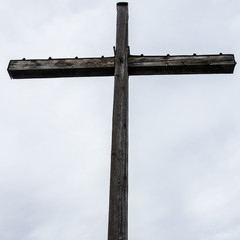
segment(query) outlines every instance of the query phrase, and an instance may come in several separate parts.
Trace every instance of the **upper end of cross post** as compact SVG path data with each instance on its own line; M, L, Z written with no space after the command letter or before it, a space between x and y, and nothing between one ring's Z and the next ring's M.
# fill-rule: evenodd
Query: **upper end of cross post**
M117 6L127 6L128 4L128 2L119 2L118 1Z

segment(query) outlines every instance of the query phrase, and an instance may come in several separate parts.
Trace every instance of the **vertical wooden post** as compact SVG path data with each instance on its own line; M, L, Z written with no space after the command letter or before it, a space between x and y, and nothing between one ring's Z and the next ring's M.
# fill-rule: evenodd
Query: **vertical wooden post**
M128 77L129 79L128 72L128 3L117 3L117 31L116 42L115 65L114 101L113 106L112 144L111 161L110 191L109 211L108 240L128 240Z

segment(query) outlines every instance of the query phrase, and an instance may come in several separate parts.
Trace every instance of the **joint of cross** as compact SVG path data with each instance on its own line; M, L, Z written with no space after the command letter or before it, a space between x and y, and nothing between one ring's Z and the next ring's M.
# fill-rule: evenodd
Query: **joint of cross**
M118 58L118 59L121 64L123 62L123 58L121 57Z

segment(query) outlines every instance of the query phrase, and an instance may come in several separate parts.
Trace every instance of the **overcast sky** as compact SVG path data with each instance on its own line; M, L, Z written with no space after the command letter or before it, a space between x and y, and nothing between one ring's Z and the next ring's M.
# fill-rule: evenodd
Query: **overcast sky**
M27 58L91 57L112 56L116 33L116 1L108 0L43 0L39 1L27 0L1 0L0 7L0 170L0 240L107 240L107 234L113 91L113 77L33 80L11 80L7 72L8 60ZM233 75L199 75L130 77L129 158L129 239L146 240L239 240L240 236L240 75L238 64ZM204 54L233 53L238 63L240 55L240 0L129 0L129 41L131 54L159 55Z

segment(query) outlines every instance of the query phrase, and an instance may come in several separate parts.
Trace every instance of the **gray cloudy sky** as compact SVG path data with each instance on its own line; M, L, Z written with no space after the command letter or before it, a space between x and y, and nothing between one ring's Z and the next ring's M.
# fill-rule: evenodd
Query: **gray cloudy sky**
M10 80L6 70L10 59L61 57L87 57L112 56L115 43L116 9L117 1L105 0L43 0L39 1L27 0L2 0L0 6L0 27L1 31L0 44L0 178L0 240L7 240L80 240L107 239L109 174L110 164L113 77L39 80ZM130 86L129 207L129 239L200 240L239 240L240 234L240 72L237 64L234 75L160 76L130 77ZM238 63L240 46L240 0L170 0L166 1L152 0L129 0L129 41L132 54L160 55L171 54L205 54L234 53Z

